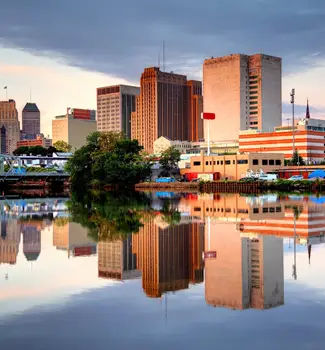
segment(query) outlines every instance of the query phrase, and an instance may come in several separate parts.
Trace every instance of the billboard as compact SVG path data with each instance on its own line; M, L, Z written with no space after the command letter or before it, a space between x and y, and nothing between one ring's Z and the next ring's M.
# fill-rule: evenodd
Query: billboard
M91 111L87 109L80 109L74 108L72 112L74 120L75 119L81 119L90 120L91 118Z

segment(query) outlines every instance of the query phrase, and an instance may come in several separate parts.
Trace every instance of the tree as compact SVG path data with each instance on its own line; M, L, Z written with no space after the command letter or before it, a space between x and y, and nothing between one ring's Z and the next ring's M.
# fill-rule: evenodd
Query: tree
M17 148L13 153L13 154L17 156L22 155L30 155L30 154L35 156L39 155L43 156L47 155L47 149L43 147L38 145L39 146L22 146Z
M305 163L302 157L299 155L297 150L295 150L293 154L293 156L290 162L290 165L305 165Z
M73 188L83 190L87 187L97 185L116 185L120 187L130 187L150 176L151 172L151 163L142 157L140 153L144 147L139 145L137 140L132 140L125 138L119 133L105 133L95 132L87 137L87 144L75 151L74 155L69 159L66 168L70 174L70 178Z
M178 163L180 159L180 155L181 155L180 151L178 150L173 146L165 150L161 155L159 162L162 168L163 175L164 174L169 175L169 174L174 172L178 167Z
M60 140L56 141L53 145L53 147L55 147L57 151L62 152L70 152L72 150L72 146L70 145L66 142L62 140Z

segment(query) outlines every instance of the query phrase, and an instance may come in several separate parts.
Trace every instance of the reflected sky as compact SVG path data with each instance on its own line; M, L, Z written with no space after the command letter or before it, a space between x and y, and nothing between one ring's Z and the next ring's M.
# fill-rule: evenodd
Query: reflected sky
M95 217L100 223L98 236L94 236L87 225L72 220L67 198L9 200L0 202L1 221L0 232L0 344L9 349L46 349L67 348L77 344L78 349L124 349L131 346L137 349L177 349L184 346L191 349L212 346L224 349L283 349L321 349L325 337L322 324L325 313L325 228L324 201L314 196L291 196L265 195L257 197L215 194L182 193L149 193L150 207L137 210L141 223L138 232L108 235L116 226L112 226L111 217Z

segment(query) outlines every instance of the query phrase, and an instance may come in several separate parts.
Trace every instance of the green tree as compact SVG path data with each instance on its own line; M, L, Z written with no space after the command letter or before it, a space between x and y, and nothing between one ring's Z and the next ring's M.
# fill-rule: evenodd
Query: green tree
M26 154L27 156L29 153L29 147L27 146L20 146L22 147L18 147L15 151L14 149L13 154L17 156Z
M72 146L70 145L66 142L62 140L60 140L56 141L53 145L57 150L57 151L62 152L70 152L72 150Z
M181 153L173 146L165 150L161 155L159 162L162 168L162 174L166 176L174 172L178 168L178 164L177 163L179 162Z
M47 153L47 149L43 147L38 145L39 146L22 146L17 148L13 153L18 156L26 154L27 155L38 155L45 156Z
M142 157L141 152L143 148L139 145L137 140L126 139L122 134L106 133L95 132L88 136L86 145L75 151L73 157L69 159L67 166L67 170L70 174L71 183L74 189L97 185L116 185L121 188L126 187L131 187L151 175L151 163Z
M295 150L293 154L293 156L290 162L290 165L305 165L305 163L303 159L299 154L297 150Z

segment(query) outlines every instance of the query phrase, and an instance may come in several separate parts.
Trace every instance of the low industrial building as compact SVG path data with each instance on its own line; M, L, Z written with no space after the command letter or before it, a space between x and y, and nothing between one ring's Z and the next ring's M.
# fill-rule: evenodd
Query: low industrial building
M24 139L17 142L17 148L27 146L25 147L40 146L46 148L52 146L52 139L46 138L45 138L43 134L39 134L41 135L37 135L35 139Z
M213 174L213 179L216 180L224 179L233 180L238 180L246 175L248 171L257 172L261 170L266 173L270 172L274 172L282 166L284 165L284 155L279 153L244 153L246 154L223 155L212 155L208 156L203 154L191 157L183 169L180 169L181 174L185 176L190 180L198 176L196 174Z
M325 120L318 119L304 118L296 123L294 129L290 126L284 126L276 127L273 132L263 132L255 130L242 131L239 136L239 152L248 153L246 152L279 153L283 153L286 160L287 159L291 159L293 154L293 147L307 164L314 164L319 163L325 160Z

